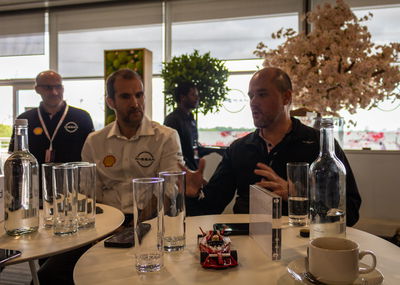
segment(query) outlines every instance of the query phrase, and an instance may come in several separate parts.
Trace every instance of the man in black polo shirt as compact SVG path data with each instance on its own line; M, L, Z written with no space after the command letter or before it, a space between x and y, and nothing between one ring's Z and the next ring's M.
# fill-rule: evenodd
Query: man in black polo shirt
M90 116L86 111L67 105L63 98L64 89L61 76L55 72L50 70L39 73L36 78L35 87L35 91L42 97L42 101L39 107L25 112L17 117L28 120L28 132L29 150L36 158L40 165L47 162L64 162L81 161L81 150L88 134L94 130L93 124ZM44 259L39 260L41 267L38 272L40 284L73 284L73 279L72 275L74 266L79 258L90 246L90 245ZM14 134L10 143L9 151L13 151L14 147L13 144ZM41 190L39 195L42 196Z
M28 119L28 125L29 151L35 156L38 161L39 165L46 162L65 162L80 161L82 148L88 134L94 130L93 123L90 116L86 111L67 105L63 98L64 89L61 76L55 72L50 70L39 73L36 79L35 90L42 98L39 108L35 108L25 112L18 116L19 119ZM14 136L12 136L9 151L13 152L13 140Z
M175 89L174 98L178 105L176 109L165 118L164 125L172 128L178 131L180 139L182 151L186 165L189 169L193 170L197 169L200 147L198 143L198 132L196 122L191 111L198 107L199 99L198 91L194 84L189 82L185 82L178 85L179 86Z
M319 131L304 125L298 120L290 117L289 113L292 97L292 88L289 76L279 68L264 68L253 75L249 85L249 99L256 131L232 143L225 153L221 162L209 182L203 188L204 198L199 200L197 198L204 183L202 174L205 164L202 159L199 164L199 170L195 172L188 171L186 194L194 198L188 200L187 210L190 215L207 214L220 214L237 193L234 209L234 213L249 213L249 185L257 184L283 197L282 214L287 215L288 210L287 206L288 192L286 173L286 162L305 162L312 163L319 155ZM352 227L358 220L361 200L353 173L343 151L337 143L335 143L335 152L346 168L346 211L347 225Z

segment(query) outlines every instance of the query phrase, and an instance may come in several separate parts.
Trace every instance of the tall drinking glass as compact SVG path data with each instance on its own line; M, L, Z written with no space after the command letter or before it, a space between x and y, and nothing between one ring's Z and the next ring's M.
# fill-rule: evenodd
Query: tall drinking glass
M158 176L164 179L163 193L164 215L164 237L163 239L165 251L176 251L183 250L185 246L185 219L186 215L185 202L185 176L186 172L182 171L171 172L160 172Z
M53 167L53 179L54 215L54 219L53 230L55 235L66 235L76 233L78 228L77 209L77 178L76 180L77 172L77 167L73 165L64 164Z
M303 226L307 225L309 209L309 181L308 176L309 164L305 162L288 162L287 165L287 170L288 192L288 204L289 224L293 226Z
M42 188L43 210L43 221L44 227L48 228L52 227L54 222L53 220L54 214L53 188L52 167L55 166L61 165L61 163L46 163L42 165Z
M95 224L96 183L96 164L87 162L73 162L67 163L77 167L77 192L78 197L77 204L77 212L78 222L79 228L89 227L93 227Z
M162 237L164 228L163 227L163 207L162 196L163 178L139 178L137 179L133 179L133 205L134 227L134 238L135 244L134 248L135 260L135 267L140 272L148 272L157 271L161 269L163 265L163 241ZM145 235L144 230L149 227L151 228Z

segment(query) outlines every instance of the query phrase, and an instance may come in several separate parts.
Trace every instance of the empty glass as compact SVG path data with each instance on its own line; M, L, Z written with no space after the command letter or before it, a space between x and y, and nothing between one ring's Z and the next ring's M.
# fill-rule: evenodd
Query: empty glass
M66 235L76 233L78 229L77 208L77 167L70 164L62 164L57 166L53 166L53 186L54 208L54 217L53 230L55 235Z
M60 165L62 163L46 163L42 165L42 188L43 210L43 226L49 228L53 226L54 209L53 204L53 185L52 170L53 166Z
M89 227L93 227L95 224L96 190L96 164L87 162L72 162L67 164L73 165L77 167L77 194L78 198L77 203L77 212L78 222L79 228Z
M163 239L165 251L176 251L183 250L185 246L185 219L186 215L185 204L185 176L186 172L182 171L178 171L172 172L169 171L165 172L160 172L158 176L164 179L163 193L164 215L164 232Z
M134 248L135 260L135 267L140 272L146 272L159 271L163 265L163 241L162 237L163 231L163 215L162 188L164 179L160 178L139 178L132 180L133 184L133 205L134 227L135 231L134 238L135 244ZM147 231L148 227L151 230Z

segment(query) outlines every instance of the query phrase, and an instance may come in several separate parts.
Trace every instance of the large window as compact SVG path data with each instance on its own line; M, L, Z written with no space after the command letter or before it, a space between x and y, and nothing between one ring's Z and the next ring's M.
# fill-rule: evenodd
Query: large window
M104 120L104 74L103 51L110 49L147 48L153 52L153 71L152 92L145 93L153 100L146 108L152 108L152 119L162 123L165 115L163 84L160 74L163 58L193 52L195 48L202 53L211 52L211 56L225 60L230 73L228 85L231 90L222 109L217 114L197 115L201 142L208 145L227 145L234 139L254 129L247 95L249 79L254 72L262 66L262 60L254 57L253 52L261 40L273 49L283 41L271 39L271 34L282 28L291 28L298 31L303 1L293 0L184 0L171 0L164 3L160 1L136 1L74 8L50 10L46 12L18 13L0 17L0 98L2 103L0 109L0 124L11 126L12 120L22 109L36 105L40 99L32 89L15 92L21 82L32 81L38 73L51 67L57 70L64 77L65 97L69 104L87 110L91 115L96 129L102 128ZM400 116L400 101L387 101L372 110L361 110L353 116L344 111L340 113L346 122L355 121L356 125L346 124L344 131L344 148L400 149L400 126L395 119ZM400 37L400 17L400 0L384 0L385 6L376 0L348 0L357 15L361 16L371 12L375 15L367 24L373 41L378 44L397 42ZM312 0L313 5L326 0Z

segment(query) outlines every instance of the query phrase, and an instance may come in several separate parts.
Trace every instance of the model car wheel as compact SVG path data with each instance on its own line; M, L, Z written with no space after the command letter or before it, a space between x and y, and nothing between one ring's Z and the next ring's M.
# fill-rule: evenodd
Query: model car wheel
M232 250L230 253L232 258L238 262L238 258L237 251L236 250Z
M206 252L201 252L200 255L200 263L204 263L207 257L208 257L208 253Z

